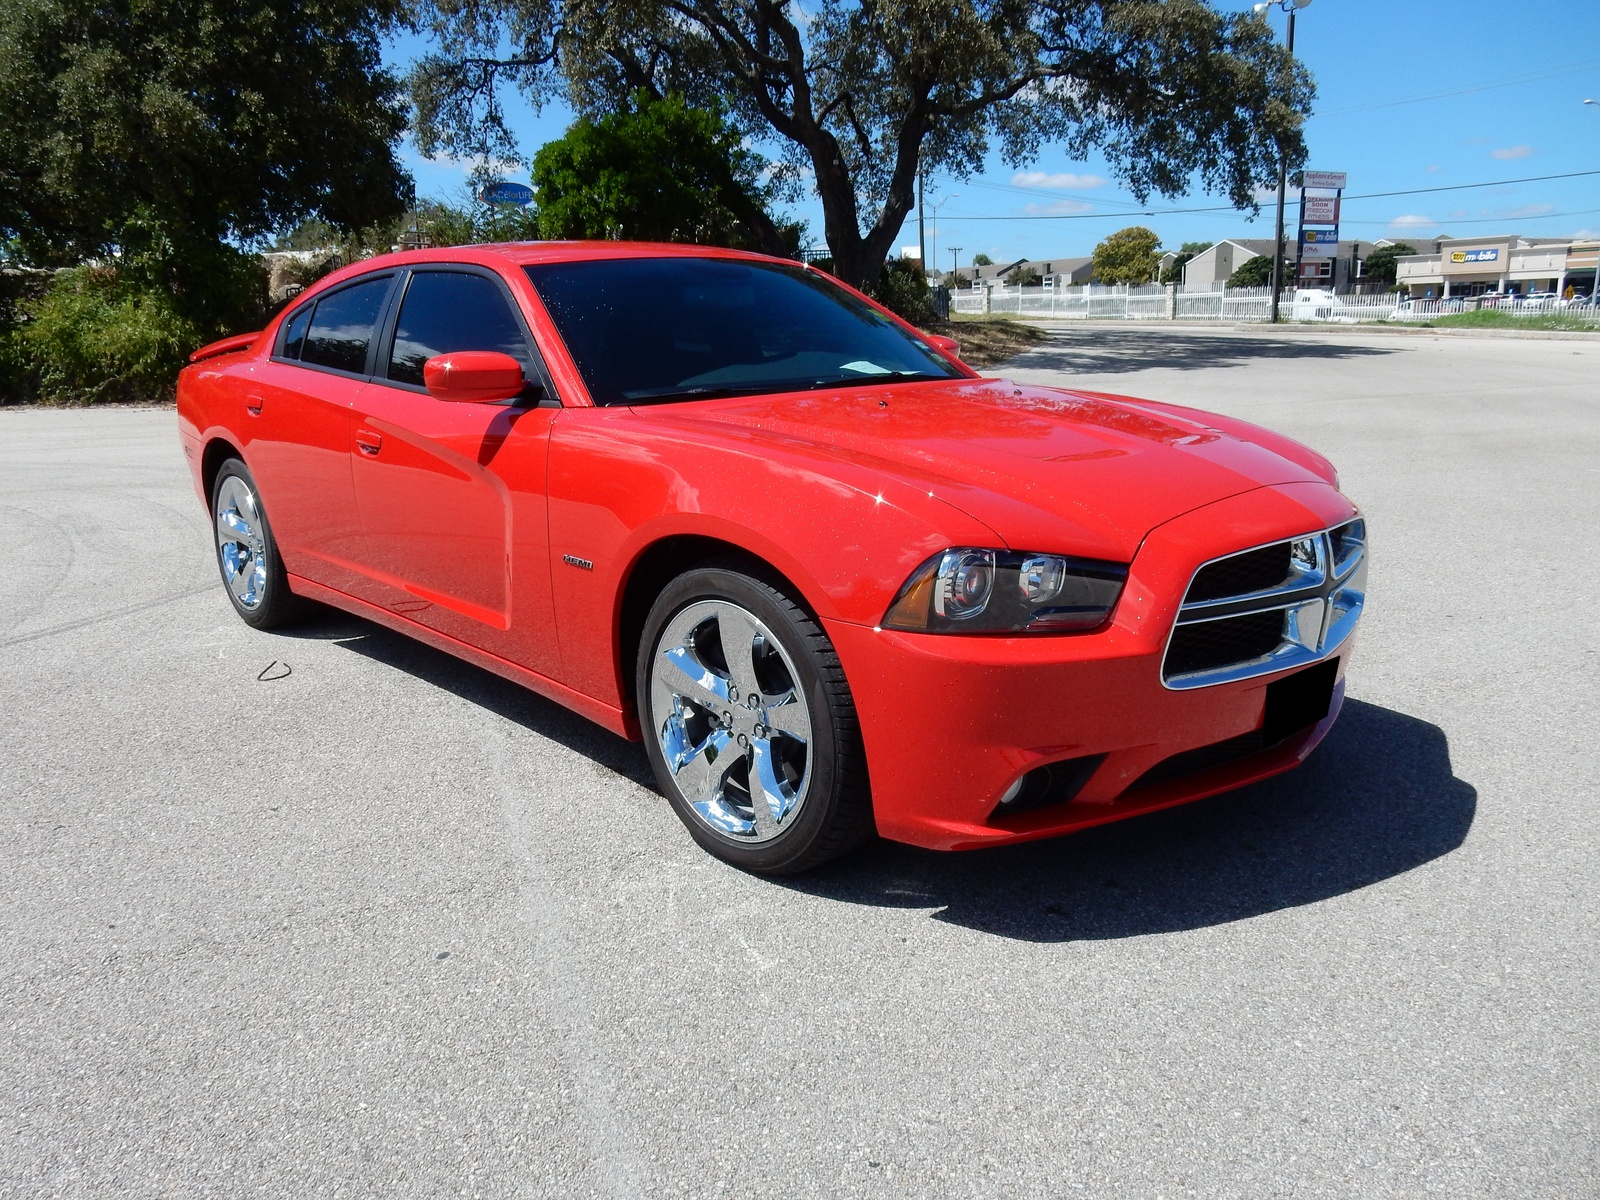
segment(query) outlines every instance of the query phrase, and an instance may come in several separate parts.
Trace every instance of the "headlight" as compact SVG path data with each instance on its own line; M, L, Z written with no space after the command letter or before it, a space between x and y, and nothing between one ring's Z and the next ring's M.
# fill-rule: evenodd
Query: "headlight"
M885 627L923 632L958 633L1075 632L1096 628L1107 620L1125 582L1127 569L1124 565L1046 554L1024 553L955 547L931 558L911 574L882 621Z

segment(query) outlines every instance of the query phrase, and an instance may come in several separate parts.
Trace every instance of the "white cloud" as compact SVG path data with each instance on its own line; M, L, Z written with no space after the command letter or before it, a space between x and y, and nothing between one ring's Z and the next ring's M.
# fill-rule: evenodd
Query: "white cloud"
M1253 197L1258 204L1275 204L1277 195L1276 184L1256 186L1253 192ZM1286 202L1299 200L1301 193L1301 189L1291 184L1286 186L1285 194Z
M1105 178L1090 174L1060 173L1049 173L1038 171L1015 172L1011 181L1013 186L1054 190L1086 190L1103 186L1108 182Z
M1546 215L1556 211L1556 205L1548 203L1527 205L1493 214L1506 219L1519 219Z
M1434 228L1438 223L1431 218L1420 214L1404 214L1393 219L1388 223L1391 229L1411 229Z
M1492 151L1492 157L1499 160L1512 160L1525 158L1531 155L1532 151L1531 147L1525 144L1506 148L1498 148Z
M1064 199L1042 205L1034 204L1025 205L1022 211L1027 215L1048 216L1084 213L1092 211L1093 206L1083 201Z

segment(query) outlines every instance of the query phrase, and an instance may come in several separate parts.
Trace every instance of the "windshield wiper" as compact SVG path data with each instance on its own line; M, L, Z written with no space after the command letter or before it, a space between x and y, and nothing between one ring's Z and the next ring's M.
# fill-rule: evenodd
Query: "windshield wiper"
M844 377L830 380L820 380L810 385L807 390L822 390L827 388L873 386L897 383L949 379L954 377L931 373L908 371L859 376Z
M675 402L715 399L758 394L771 390L767 384L752 386L709 386L684 389L625 398L620 403L627 406L634 406Z

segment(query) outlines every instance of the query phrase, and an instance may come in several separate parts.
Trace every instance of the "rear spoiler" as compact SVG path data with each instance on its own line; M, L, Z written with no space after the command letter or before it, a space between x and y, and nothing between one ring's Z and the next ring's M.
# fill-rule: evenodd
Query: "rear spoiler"
M201 347L190 354L188 361L194 363L210 358L247 349L251 347L260 336L262 331L255 331L218 340Z

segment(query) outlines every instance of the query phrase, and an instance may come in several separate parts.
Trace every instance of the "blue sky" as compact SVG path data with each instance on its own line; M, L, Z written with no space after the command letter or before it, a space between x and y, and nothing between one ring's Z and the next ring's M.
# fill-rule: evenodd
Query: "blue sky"
M1307 130L1311 168L1348 172L1350 196L1600 170L1600 104L1584 106L1585 98L1600 100L1600 3L1591 0L1315 0L1297 19L1297 54L1315 76L1319 92ZM1016 170L992 157L983 174L966 181L936 179L926 202L943 202L928 227L941 265L948 267L950 247L960 246L964 264L979 250L1000 261L1087 255L1104 235L1134 222L1152 227L1173 248L1185 241L1272 236L1270 202L1256 219L1234 211L1130 217L1129 210L1197 207L1225 202L1197 191L1173 202L1154 197L1144 206L1119 187L1103 160L1073 161L1048 146L1036 162ZM1346 200L1341 235L1362 238L1513 233L1543 236L1600 234L1600 175L1461 190ZM421 195L462 199L466 171L458 164L426 161L408 145L406 156ZM552 107L536 115L523 107L515 120L525 155L562 132L571 114ZM793 208L821 240L821 206L809 200ZM391 47L391 61L402 66L421 46L412 39ZM916 244L915 216L903 229L899 245ZM1281 37L1285 17L1275 9L1271 17ZM1221 0L1224 9L1246 9L1250 5Z

